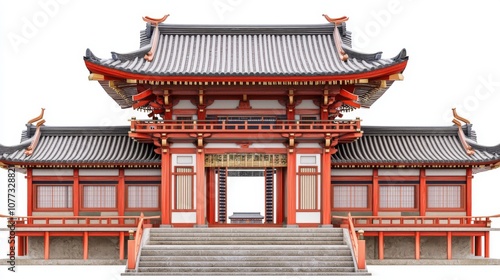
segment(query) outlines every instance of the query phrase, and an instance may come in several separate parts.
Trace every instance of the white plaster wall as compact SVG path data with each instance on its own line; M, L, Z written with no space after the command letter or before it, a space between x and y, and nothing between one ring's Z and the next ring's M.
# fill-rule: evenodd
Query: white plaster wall
M297 143L296 147L299 148L322 148L320 144L318 143Z
M173 107L175 109L197 109L197 107L188 100L180 100L178 104Z
M286 107L282 105L276 100L250 100L250 105L252 108L253 109L282 109Z
M318 106L315 105L312 100L303 100L297 107L296 105L296 109L318 109Z
M249 148L285 148L285 145L281 143L254 143L250 145Z
M466 174L466 169L426 169L426 176L465 176Z
M420 172L419 169L379 169L378 171L378 175L381 176L419 176Z
M299 223L320 223L320 216L321 218L320 212L296 212L296 222Z
M33 171L32 175L35 176L73 176L73 169L33 169Z
M372 176L373 174L373 170L371 169L332 169L331 174L333 176Z
M196 148L196 146L192 143L171 143L170 146L172 148Z
M233 143L209 143L205 145L205 148L239 148L241 147L237 144Z
M196 223L196 212L172 212L172 223Z
M79 175L82 176L118 176L119 174L119 170L117 169L80 169L79 171Z
M160 176L161 174L161 169L125 169L124 172L125 176Z
M321 155L317 154L297 154L296 167L296 173L300 172L299 171L299 167L314 166L317 168L317 172L321 173ZM321 175L319 175L318 174L316 178L317 182L317 192L316 203L318 207L318 209L321 209ZM299 200L299 186L300 184L299 175L296 175L296 206L298 211L300 203ZM315 160L315 163L307 163L310 159L312 156ZM302 160L304 156L308 160L306 161Z
M209 106L207 106L207 109L233 109L237 108L239 104L239 100L216 100Z

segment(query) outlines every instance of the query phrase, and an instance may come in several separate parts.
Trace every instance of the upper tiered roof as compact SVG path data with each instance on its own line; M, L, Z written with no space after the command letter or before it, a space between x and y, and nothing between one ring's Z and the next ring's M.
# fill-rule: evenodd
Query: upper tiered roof
M110 58L100 58L87 48L84 62L91 73L90 79L98 80L109 95L123 108L131 107L132 101L130 97L139 93L132 84L176 85L275 85L319 85L344 84L354 85L354 92L359 98L360 107L369 107L392 85L393 81L402 79L402 73L407 65L408 57L404 49L398 54L388 57L383 57L381 52L367 54L355 50L351 43L351 34L346 27L346 17L336 21L325 16L331 22L324 24L296 25L204 25L164 24L159 20L144 19L148 22L141 34L139 49L126 53L111 52Z

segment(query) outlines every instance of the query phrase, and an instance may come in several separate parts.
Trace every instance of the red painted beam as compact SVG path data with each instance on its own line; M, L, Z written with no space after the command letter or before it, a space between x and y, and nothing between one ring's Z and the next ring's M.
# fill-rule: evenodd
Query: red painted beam
M133 96L132 95L132 100L135 101L137 101L145 99L151 97L153 94L153 90L152 92L151 88L149 88L145 90Z

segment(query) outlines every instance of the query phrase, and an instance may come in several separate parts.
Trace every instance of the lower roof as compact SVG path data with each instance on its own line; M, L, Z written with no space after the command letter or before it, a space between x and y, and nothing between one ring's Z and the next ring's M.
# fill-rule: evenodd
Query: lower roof
M462 127L467 142L475 150L471 155L467 154L459 135L458 126L436 127L408 127L366 126L362 128L363 136L354 142L338 145L336 153L332 155L332 167L368 166L395 167L463 167L467 166L478 167L492 167L500 161L500 146L486 147L475 143L475 134L470 125ZM29 124L23 134L21 144L9 147L0 145L0 163L34 167L53 166L105 167L116 166L159 166L161 162L161 156L155 153L153 144L139 143L128 136L130 126L102 127L62 127L42 126L39 140L31 155L25 153L26 148L33 142L36 128Z

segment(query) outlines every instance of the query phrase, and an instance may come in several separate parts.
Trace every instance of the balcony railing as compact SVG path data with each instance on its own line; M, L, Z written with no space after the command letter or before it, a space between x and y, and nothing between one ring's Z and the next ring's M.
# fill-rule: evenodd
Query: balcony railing
M128 228L137 226L141 218L140 216L68 216L31 216L15 217L0 215L0 217L10 219L14 222L16 227L22 228L56 227L126 227ZM146 218L146 223L153 223L156 221L151 221Z
M352 216L353 223L356 228L363 227L361 228L370 227L491 227L491 219L497 216L476 216L472 217L466 216L432 217L427 216Z
M131 119L131 132L142 133L149 133L153 132L164 133L180 132L197 133L210 133L219 132L242 133L253 133L261 131L279 133L307 132L312 133L349 133L361 131L359 119L353 120L330 120L322 121L316 120L312 121L306 120L297 121L283 120L279 120L274 123L264 122L261 123L257 122L244 120L238 121L222 121L212 120L194 121L156 120L139 120Z

